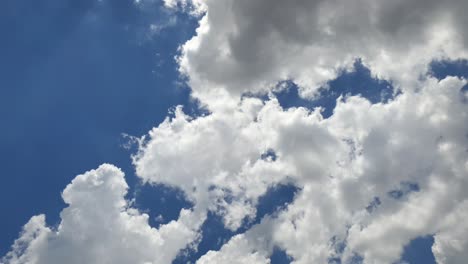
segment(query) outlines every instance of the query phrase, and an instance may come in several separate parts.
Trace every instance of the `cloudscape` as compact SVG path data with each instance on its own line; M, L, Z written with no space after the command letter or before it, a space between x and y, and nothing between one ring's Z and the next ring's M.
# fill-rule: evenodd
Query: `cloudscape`
M0 4L0 28L2 32L0 75L2 128L0 141L3 172L1 177L0 264L122 263L275 264L464 264L468 263L468 88L468 0L290 0L51 0L37 1L17 0Z

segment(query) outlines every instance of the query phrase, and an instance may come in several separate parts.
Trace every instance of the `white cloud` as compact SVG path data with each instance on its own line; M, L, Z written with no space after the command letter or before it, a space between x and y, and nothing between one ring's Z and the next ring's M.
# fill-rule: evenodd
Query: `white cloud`
M178 221L173 221L156 229L149 226L148 221L148 216L129 206L124 198L128 187L124 179L123 173L117 168L111 165L104 164L97 169L78 176L67 187L63 193L63 199L69 206L61 212L61 222L57 229L46 227L44 215L34 216L25 226L20 238L16 240L11 251L0 261L5 264L28 263L48 264L55 263L170 263L176 256L180 250L196 239L198 235L197 231L203 217L194 217L195 213L187 210L181 211Z
M318 111L310 112L303 108L282 109L274 98L262 104L258 99L245 99L234 109L214 112L210 115L191 120L178 110L174 118L166 121L151 132L149 140L135 159L138 176L151 182L160 182L181 187L198 206L216 211L225 216L225 226L235 230L240 224L242 219L253 215L252 208L260 195L264 194L268 187L282 181L291 181L303 188L296 200L274 222L274 226L268 235L299 263L322 263L333 254L332 237L347 240L348 248L343 257L351 257L355 252L364 255L366 263L389 263L398 260L405 244L419 236L437 234L444 218L438 215L450 217L457 202L468 198L465 192L467 152L468 109L459 95L464 81L451 77L439 82L431 77L422 83L421 91L407 91L387 104L373 104L359 96L339 99L334 115L324 121ZM400 187L402 182L414 182L420 186L420 192L411 193L399 200L390 197L387 193ZM364 210L374 198L379 196L383 204L371 215ZM278 155L276 162L261 160L260 155L268 149L273 149ZM234 247L238 242L232 243L228 248ZM218 255L209 252L210 258Z
M259 264L269 264L270 262L269 258L263 254L259 252L254 250L252 245L249 245L249 241L241 234L234 237L227 243L224 245L220 251L210 251L202 257L195 263L200 264L215 264L219 263L242 264L246 263Z
M199 210L213 209L218 208L231 229L237 229L245 216L254 217L256 201L270 186L285 180L287 175L293 173L287 163L283 162L272 163L261 159L261 155L272 146L271 136L266 134L274 131L269 127L270 123L277 120L267 120L268 116L276 114L280 109L276 101L270 102L266 108L259 99L245 99L239 107L226 112L217 112L210 115L193 119L185 115L180 107L175 112L175 117L165 121L150 132L148 142L140 149L140 153L134 157L137 174L145 181L162 183L178 187L185 191L189 199L193 200ZM254 122L254 118L265 118L265 122ZM227 197L234 197L233 202L227 201ZM303 113L305 119L306 110L297 110ZM263 113L258 113L263 106Z

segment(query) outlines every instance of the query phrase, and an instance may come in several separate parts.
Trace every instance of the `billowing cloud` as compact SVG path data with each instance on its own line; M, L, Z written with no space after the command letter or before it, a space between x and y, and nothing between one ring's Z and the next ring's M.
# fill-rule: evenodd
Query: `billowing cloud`
M467 9L466 1L391 1L370 0L296 1L237 0L177 1L166 1L167 5L173 7L178 2L185 6L192 2L196 9L205 14L201 19L197 34L182 47L182 54L179 59L181 72L189 77L191 86L196 96L213 105L218 105L220 96L226 93L236 96L244 92L269 90L278 80L293 79L301 86L301 94L306 97L313 96L318 87L337 76L341 69L351 68L355 58L361 58L374 74L382 78L391 79L400 89L414 89L419 76L427 71L427 64L435 58L453 58L466 57L466 46L468 39L466 28L466 17L463 11Z
M124 196L127 188L121 172L109 164L77 177L64 191L63 198L70 205L61 214L62 222L57 229L46 227L43 216L33 217L2 262L9 263L72 263L79 260L88 263L171 263L181 249L195 245L201 235L200 227L208 212L221 216L226 228L234 231L255 218L259 200L270 187L284 183L293 184L300 189L293 202L274 215L268 215L248 230L233 237L217 251L210 251L199 259L197 263L269 263L273 247L281 248L297 263L326 263L333 258L349 264L357 255L366 264L392 264L400 259L404 246L416 237L434 235L433 252L439 263L462 264L466 256L468 226L463 221L468 211L468 117L467 94L462 89L466 81L453 76L439 80L428 75L430 61L442 58L466 58L467 34L464 27L467 4L463 1L372 1L362 0L340 1L265 1L231 0L184 1L166 0L166 5L172 8L181 7L201 19L195 36L181 47L180 71L187 76L194 96L207 106L211 113L197 117L185 115L182 107L177 107L173 114L143 137L138 152L133 157L137 175L145 182L170 185L181 189L195 206L191 210L183 209L178 219L156 229L149 226L147 216L130 207ZM298 84L303 97L311 99L319 87L337 76L343 68L350 69L358 57L375 75L392 83L400 91L391 101L373 104L364 97L344 95L338 98L333 115L324 119L320 110L297 107L283 109L272 92L263 100L241 95L278 89L278 81L288 79Z
M407 91L386 104L373 104L358 96L339 99L333 115L324 120L318 111L310 111L303 108L282 109L274 98L262 103L259 99L246 98L231 112L215 112L210 115L193 119L186 116L178 108L174 118L168 119L150 133L150 137L135 160L138 175L148 181L168 184L180 187L199 205L224 215L226 226L234 229L239 226L243 218L251 216L256 200L271 186L283 181L291 181L302 189L295 201L273 221L270 236L273 243L280 246L299 263L323 263L334 254L331 238L346 240L347 248L342 257L351 258L356 253L362 255L367 263L391 263L398 260L405 245L418 236L449 232L441 227L457 212L458 201L465 201L468 197L465 191L467 178L467 131L468 109L462 98L461 88L465 82L456 78L450 77L441 81L431 78L421 84L424 88L419 91ZM277 156L274 161L261 159L261 154L269 149L274 150ZM229 243L218 254L229 254L240 238L233 238L236 242ZM378 196L380 205L371 212L365 208ZM222 255L211 253L203 259L222 259ZM400 195L389 195L399 189Z
M78 176L63 191L63 199L69 205L61 213L61 224L56 228L46 226L44 215L35 216L24 226L22 234L15 242L11 250L0 262L12 264L31 263L170 263L180 251L197 238L198 234L196 231L204 216L194 216L194 212L182 209L178 221L173 221L156 229L149 226L148 221L148 215L140 213L137 209L131 208L124 198L128 188L122 172L112 165L104 164L97 169Z

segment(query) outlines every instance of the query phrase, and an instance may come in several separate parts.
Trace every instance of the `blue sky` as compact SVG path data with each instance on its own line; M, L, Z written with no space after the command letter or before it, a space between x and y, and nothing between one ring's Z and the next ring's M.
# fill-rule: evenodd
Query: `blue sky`
M105 163L115 164L125 172L125 179L131 188L126 198L134 201L132 205L149 215L150 226L157 227L177 219L181 208L191 209L194 205L181 188L160 184L145 184L136 176L131 157L139 146L125 147L129 140L124 134L141 137L164 120L175 106L183 105L185 113L195 117L206 112L195 99L190 99L191 87L180 74L175 56L180 55L179 47L195 34L199 18L183 11L164 8L161 1L145 1L141 6L130 0L112 1L85 0L81 1L64 0L22 1L2 2L0 9L0 30L2 37L0 44L0 112L3 127L0 131L0 153L2 172L0 188L0 211L4 212L0 220L0 256L6 255L26 222L34 215L45 214L48 226L57 227L61 220L60 213L66 206L61 197L62 192L75 176ZM391 82L374 78L364 62L357 58L354 62L354 70L342 70L320 90L319 97L312 100L299 96L297 83L286 81L288 88L274 93L283 109L302 106L311 109L319 106L324 108L323 117L330 118L339 96L361 96L373 103L386 103L401 93L394 89ZM194 262L211 250L218 250L235 235L243 233L260 222L264 215L274 217L296 198L302 189L293 182L272 186L258 199L255 217L234 231L225 228L222 217L210 211L201 229L202 236L196 250L186 247L173 263ZM435 238L429 234L411 240L404 248L401 260L414 264L436 263L431 248ZM439 79L452 76L468 77L468 67L465 60L450 62L433 62L430 73ZM390 198L404 202L405 196L420 190L414 186L406 188L404 181L398 190L388 190ZM275 247L271 256L271 263L289 263L294 259L279 247ZM329 257L330 263L341 263L340 257L333 259ZM269 155L276 159L273 149ZM265 94L258 97L268 100Z

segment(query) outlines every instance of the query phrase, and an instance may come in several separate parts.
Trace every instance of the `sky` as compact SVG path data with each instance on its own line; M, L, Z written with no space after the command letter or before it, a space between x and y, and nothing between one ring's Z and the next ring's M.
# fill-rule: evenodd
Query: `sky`
M425 1L343 0L329 1L203 0L46 0L42 1L8 0L0 4L0 114L3 122L0 131L0 156L2 171L0 190L0 264L39 263L232 263L465 264L468 232L468 138L468 33L466 29L468 5L463 1Z

